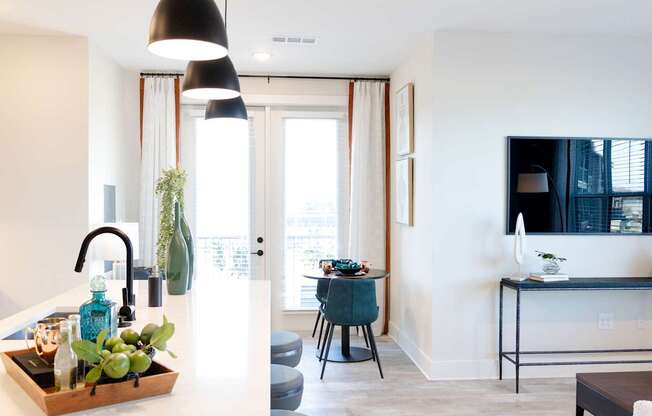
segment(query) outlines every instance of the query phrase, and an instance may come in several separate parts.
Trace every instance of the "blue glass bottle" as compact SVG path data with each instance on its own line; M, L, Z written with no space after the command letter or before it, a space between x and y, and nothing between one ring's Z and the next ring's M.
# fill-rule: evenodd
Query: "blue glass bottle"
M109 336L117 336L117 304L106 298L106 282L103 276L99 275L91 279L91 288L92 298L80 306L81 326L81 333L82 339L86 340L95 341L100 331L106 328L109 329Z

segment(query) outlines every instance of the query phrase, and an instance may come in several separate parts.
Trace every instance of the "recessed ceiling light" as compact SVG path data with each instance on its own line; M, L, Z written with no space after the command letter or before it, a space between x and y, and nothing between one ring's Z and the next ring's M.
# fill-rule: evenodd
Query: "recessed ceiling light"
M253 57L257 60L263 62L268 60L271 58L271 54L267 52L255 52L254 54L253 52Z

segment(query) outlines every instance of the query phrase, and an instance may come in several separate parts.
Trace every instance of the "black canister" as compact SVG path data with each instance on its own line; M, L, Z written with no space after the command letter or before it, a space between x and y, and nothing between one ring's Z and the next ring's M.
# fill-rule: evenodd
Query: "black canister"
M148 279L148 307L162 307L162 280L160 277L157 266L153 266L152 271Z

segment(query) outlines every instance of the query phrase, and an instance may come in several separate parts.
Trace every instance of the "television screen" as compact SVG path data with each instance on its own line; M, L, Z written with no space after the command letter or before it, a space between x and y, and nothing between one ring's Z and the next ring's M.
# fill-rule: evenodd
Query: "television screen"
M650 164L652 141L643 139L507 137L508 158L507 233L513 234L518 213L523 213L526 233L641 234L651 233L650 210L652 195Z

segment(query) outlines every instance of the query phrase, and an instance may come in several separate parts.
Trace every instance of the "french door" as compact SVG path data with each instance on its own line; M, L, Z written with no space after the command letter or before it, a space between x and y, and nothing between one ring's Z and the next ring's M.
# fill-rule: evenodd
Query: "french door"
M311 327L318 304L314 296L316 281L303 278L303 272L317 266L319 259L345 256L348 238L348 150L345 112L331 109L266 107L249 108L249 121L239 125L203 120L203 107L185 106L182 128L181 161L188 174L186 211L196 244L197 279L266 279L272 282L272 323L274 328L307 329Z
M182 126L181 163L187 173L186 200L186 214L194 235L196 279L265 279L267 242L265 236L266 116L264 108L248 108L249 121L219 120L204 120L204 106L184 106Z

